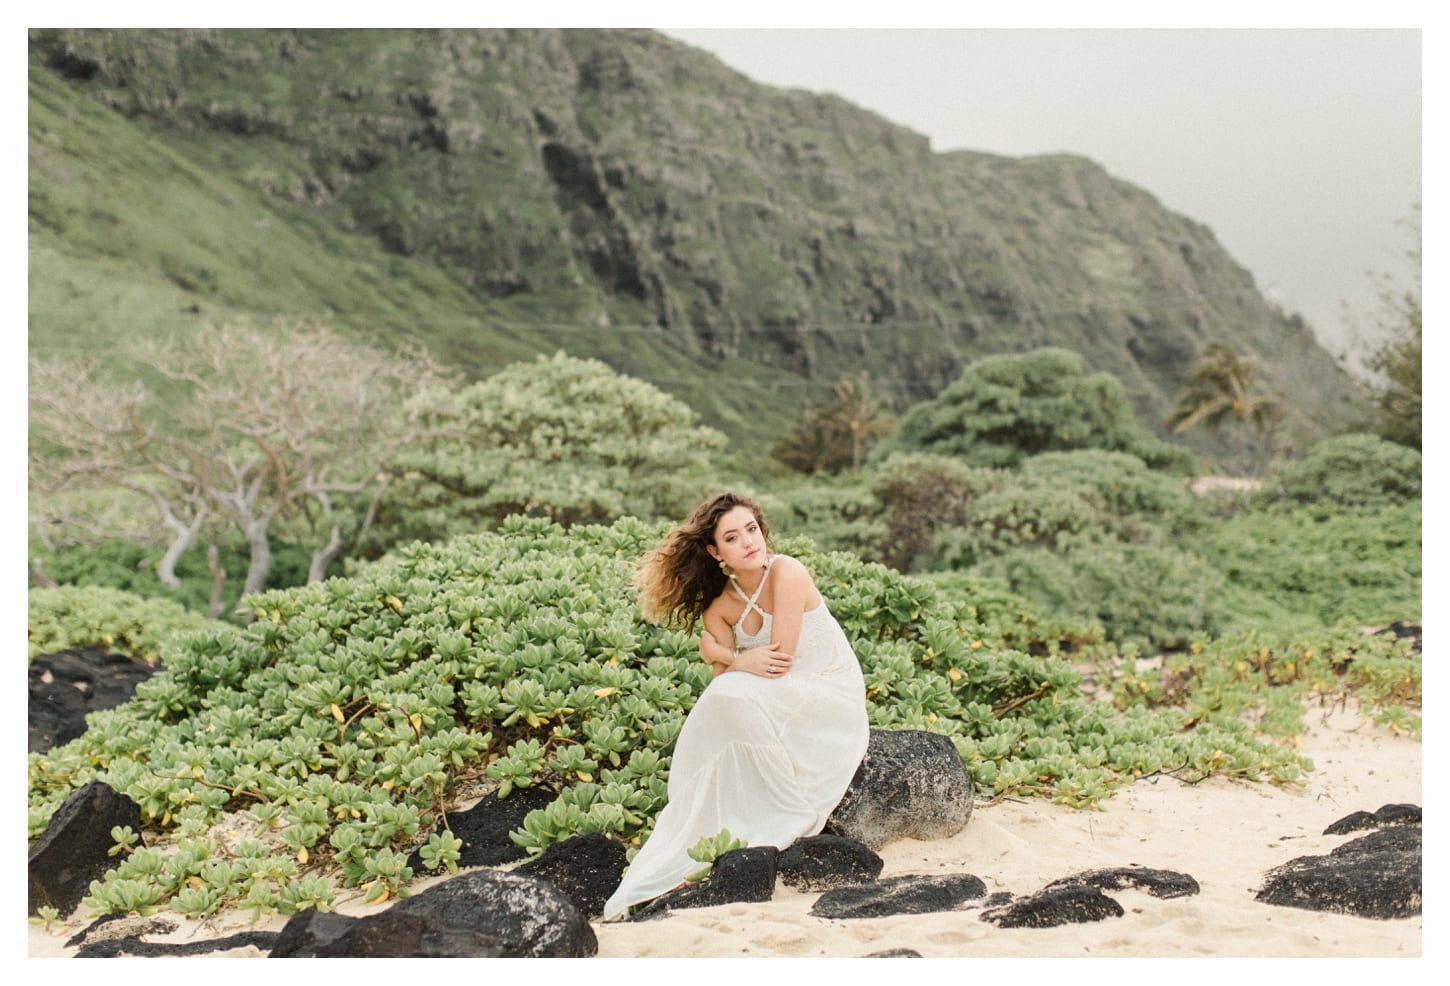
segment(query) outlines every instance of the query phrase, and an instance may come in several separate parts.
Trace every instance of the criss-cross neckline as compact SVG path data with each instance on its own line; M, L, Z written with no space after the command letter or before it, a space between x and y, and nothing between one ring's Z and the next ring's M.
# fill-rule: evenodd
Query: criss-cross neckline
M767 560L761 580L752 594L747 596L734 574L730 576L731 584L739 596L745 600L745 607L735 625L744 632L744 621L752 609L761 615L762 629L771 615L758 605L757 601L769 575L772 566L777 556L772 555ZM759 629L753 633L760 633Z

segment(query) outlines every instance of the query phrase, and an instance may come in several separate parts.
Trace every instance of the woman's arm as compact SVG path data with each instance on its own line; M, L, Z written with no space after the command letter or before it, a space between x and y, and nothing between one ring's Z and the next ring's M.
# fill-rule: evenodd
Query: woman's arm
M721 633L728 640L730 636L727 624L721 619L712 620L711 615L707 612L704 620L706 628L701 637L699 647L702 659L711 665L716 676L729 670L735 659L734 649L722 643L715 633Z
M786 654L794 654L798 646L804 612L820 604L820 597L806 568L797 560L788 556L778 556L772 567L772 577L776 579L771 606L772 618L772 644Z
M792 655L786 652L775 643L766 646L737 651L720 640L733 640L733 633L723 617L707 612L704 620L706 628L701 637L699 646L702 658L711 665L715 675L731 671L746 671L765 677L778 677L788 671L793 661ZM772 666L778 670L771 671Z

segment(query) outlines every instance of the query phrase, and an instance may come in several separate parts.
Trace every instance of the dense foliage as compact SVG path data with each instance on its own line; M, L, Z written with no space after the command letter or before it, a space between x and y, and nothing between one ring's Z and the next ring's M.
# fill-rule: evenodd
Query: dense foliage
M899 435L882 447L957 456L970 465L1013 468L1029 457L1043 452L1087 448L1121 451L1136 455L1155 468L1187 473L1195 467L1189 453L1154 436L1136 421L1123 385L1106 373L1089 373L1080 354L1059 348L1043 348L1028 353L986 357L968 365L957 380L932 399L912 406L902 417Z
M1195 552L1224 573L1234 591L1230 597L1238 625L1267 625L1330 626L1340 623L1379 625L1401 620L1419 620L1422 612L1422 531L1421 502L1417 500L1373 511L1325 513L1319 509L1249 511L1210 527L1192 542Z
M1313 507L1322 515L1338 511L1374 511L1419 500L1422 489L1422 457L1420 451L1368 434L1349 434L1325 439L1311 447L1302 458L1286 465L1268 479L1255 501L1262 506Z
M1131 454L1097 449L1081 449L1068 452L1046 452L1023 461L1021 473L1024 480L1050 486L1071 489L1092 505L1097 515L1114 529L1131 538L1135 529L1147 524L1155 524L1174 534L1197 528L1203 520L1201 507L1180 477L1149 468L1143 460Z
M601 362L557 355L511 366L484 381L454 390L438 385L390 444L396 449L377 470L389 480L367 495L324 494L329 512L280 513L267 524L275 533L262 538L270 575L265 588L293 585L321 577L315 561L292 539L348 513L347 537L333 544L362 557L375 557L391 546L415 540L437 540L492 527L511 514L546 516L564 524L603 521L622 516L659 519L683 513L709 490L711 462L725 444L722 434L699 425L691 408L647 383L617 374ZM182 550L205 535L223 572L246 572L258 549L238 534L201 527L210 503L203 503L197 525L163 553L167 539L132 535L132 539L58 539L44 511L33 511L33 523L52 543L32 547L47 577L61 583L101 584L179 600L199 612L207 611L215 580L200 546ZM70 515L95 516L100 506L113 507L133 529L147 530L139 516L154 510L148 498L135 498L132 507L64 493ZM260 387L249 391L245 405L292 405L290 395ZM226 615L238 598L241 579L226 581L216 615ZM298 456L316 455L305 439L296 443ZM263 474L246 488L269 489ZM168 570L165 588L156 584L160 567ZM312 397L337 409L330 393ZM44 500L53 513L59 496Z
M163 643L174 634L202 629L210 625L209 621L173 601L146 597L107 587L86 585L31 589L28 595L28 650L30 658L67 649L96 648L153 662L159 658Z
M196 550L185 553L179 560L175 570L181 584L175 590L160 583L155 569L165 547L123 540L108 539L93 543L57 544L51 549L31 543L32 562L38 562L45 577L61 586L99 586L128 592L149 599L162 599L180 604L194 613L209 613L214 587L209 557ZM307 579L311 554L306 546L279 541L273 543L273 561L267 587L276 588L303 584ZM226 573L244 572L248 565L248 546L232 538L217 544L216 564ZM228 578L223 585L218 616L225 618L232 614L241 597L241 579Z
M1371 436L1343 436L1323 441L1268 482L1263 491L1230 517L1214 516L1179 478L1126 453L1089 448L1027 456L1015 470L967 466L952 456L899 453L876 464L855 485L808 486L781 495L793 530L900 570L921 573L959 572L1026 601L1036 610L1132 651L1183 649L1194 636L1260 625L1294 626L1305 630L1344 623L1378 624L1419 617L1421 584L1419 454Z
M337 884L365 887L372 899L407 891L409 849L422 847L429 866L448 867L451 843L430 831L442 812L481 785L502 797L519 787L540 785L558 793L555 803L530 815L514 838L534 851L577 831L599 831L633 846L645 838L664 799L671 741L710 675L692 638L642 622L627 586L636 560L662 529L631 520L566 530L542 519L513 518L500 529L438 545L415 544L351 577L252 597L253 623L178 635L163 648L165 671L143 684L129 704L94 715L83 737L30 760L30 831L36 835L70 791L92 779L103 779L136 800L152 836L92 889L91 906L103 912L145 911L168 904L192 914L237 901L260 912L329 905ZM982 792L1035 794L1089 806L1139 775L1163 771L1191 779L1225 771L1282 781L1297 780L1309 765L1240 716L1200 716L1190 732L1174 711L1117 710L1082 693L1080 674L1032 630L1032 618L990 597L979 611L964 582L933 584L798 541L781 546L805 560L856 647L867 681L870 720L877 728L934 730L952 738ZM234 835L224 840L214 827L226 818Z
M630 516L654 520L682 514L709 491L709 460L724 444L724 435L698 424L696 414L687 405L643 381L617 374L602 362L558 355L515 364L484 380L443 395L421 415L419 440L397 454L390 466L402 477L384 505L384 525L393 540L438 540L496 526L506 515L521 514L547 517L566 525Z
M1220 630L1227 622L1224 574L1176 543L1202 529L1209 520L1181 478L1151 469L1136 456L1095 448L1031 455L1017 469L970 466L953 456L898 452L871 466L856 484L810 485L778 494L783 528L807 534L822 544L912 573L971 572L978 585L1030 601L1033 608L1110 640L1155 648L1182 646L1194 632Z

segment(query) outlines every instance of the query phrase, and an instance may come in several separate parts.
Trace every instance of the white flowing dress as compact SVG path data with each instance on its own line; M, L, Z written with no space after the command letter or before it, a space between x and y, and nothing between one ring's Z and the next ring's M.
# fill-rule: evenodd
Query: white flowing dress
M799 838L819 834L848 787L866 751L869 736L864 683L859 663L844 633L823 600L804 614L794 663L788 673L772 679L745 672L722 672L711 681L686 718L671 759L667 805L602 912L605 921L626 917L629 908L671 890L703 865L687 854L701 839L725 829L751 846L786 848ZM761 587L750 598L731 580L747 605L733 631L741 650L770 643L772 618L755 604ZM752 609L763 617L759 631L746 635L740 628Z

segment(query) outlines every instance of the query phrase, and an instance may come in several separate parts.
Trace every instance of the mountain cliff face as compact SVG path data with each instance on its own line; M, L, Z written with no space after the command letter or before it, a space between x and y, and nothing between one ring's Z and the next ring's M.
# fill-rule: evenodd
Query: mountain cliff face
M1146 423L1160 423L1200 347L1219 340L1256 362L1261 376L1310 422L1332 425L1348 378L1300 321L1275 310L1204 225L1165 210L1152 196L1078 157L1005 158L969 152L934 153L924 137L834 97L763 87L701 52L651 32L575 30L31 31L32 72L48 72L179 147L197 143L250 188L375 241L387 254L436 267L467 291L484 316L476 330L604 358L648 379L628 354L660 350L701 369L698 383L661 384L690 400L690 388L730 388L712 368L745 366L825 385L862 368L899 406L932 396L978 356L1056 344L1121 379Z

